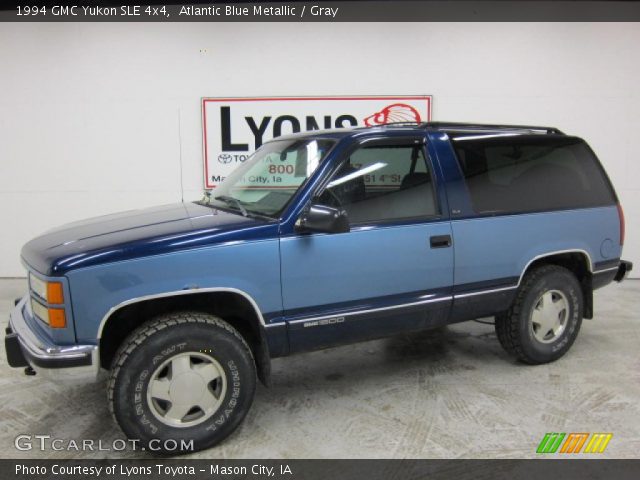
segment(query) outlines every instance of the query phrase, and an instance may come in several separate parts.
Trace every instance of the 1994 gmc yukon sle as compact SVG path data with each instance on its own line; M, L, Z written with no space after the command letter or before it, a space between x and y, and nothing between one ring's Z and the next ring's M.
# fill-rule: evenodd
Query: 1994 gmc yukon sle
M193 440L195 450L207 448L226 438L242 421L252 403L257 377L268 385L271 358L495 315L497 337L507 352L529 365L555 361L567 352L578 335L582 319L593 317L593 290L624 277L633 265L620 259L624 236L624 216L611 184L593 152L583 140L546 127L429 123L302 133L269 141L201 201L137 210L76 223L48 232L24 245L21 258L29 273L29 291L11 314L5 342L10 366L41 370L109 372L108 399L112 413L126 435L145 444L158 439Z

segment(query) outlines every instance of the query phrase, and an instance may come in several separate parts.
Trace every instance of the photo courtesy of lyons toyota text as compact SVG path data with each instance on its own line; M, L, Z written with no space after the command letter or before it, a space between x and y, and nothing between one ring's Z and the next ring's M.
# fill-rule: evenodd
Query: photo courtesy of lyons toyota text
M546 478L577 462L578 473L592 460L596 479L605 460L624 478L635 478L640 437L639 317L640 205L634 137L640 124L638 28L636 1L606 11L600 2L569 2L556 22L538 4L515 9L514 2L477 2L477 10L428 2L361 2L286 3L279 15L253 12L253 6L276 9L274 2L237 2L229 11L222 2L141 6L134 22L118 5L108 17L80 9L54 14L50 4L0 8L0 147L1 175L0 304L4 333L0 363L0 457L9 479L43 476L171 478L181 472L196 480L230 474L240 478L321 478L323 469L340 469L345 478L388 478L407 468L450 475L436 460L472 461L461 469L506 469L485 459L517 459L504 471L516 478ZM171 456L194 471L165 470L155 463ZM500 15L482 5L503 3Z

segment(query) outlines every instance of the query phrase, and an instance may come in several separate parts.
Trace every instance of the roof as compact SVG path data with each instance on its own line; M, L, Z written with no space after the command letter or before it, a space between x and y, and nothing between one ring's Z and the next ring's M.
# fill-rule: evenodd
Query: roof
M283 140L309 138L329 138L338 139L356 134L363 134L373 132L388 131L392 129L395 131L409 131L414 132L437 131L456 133L468 133L481 132L485 133L494 132L513 132L529 134L543 134L564 135L564 133L555 127L545 126L518 125L504 124L485 124L458 122L424 122L420 123L412 122L398 122L366 127L356 127L321 130L311 130L278 137L273 140Z
M449 122L426 122L419 125L423 128L447 131L518 131L531 133L564 134L560 130L554 127L546 126L517 125L505 124L483 124L471 123Z

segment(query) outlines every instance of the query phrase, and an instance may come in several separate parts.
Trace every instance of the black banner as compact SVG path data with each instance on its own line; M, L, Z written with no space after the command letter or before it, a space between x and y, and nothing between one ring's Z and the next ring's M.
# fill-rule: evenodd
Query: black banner
M340 480L347 479L386 480L455 479L494 480L505 479L514 480L585 479L636 480L640 474L640 460L610 460L578 459L562 460L556 459L506 460L216 460L160 459L148 460L125 460L121 461L101 460L0 460L0 478L30 480L42 479L87 480L155 479L164 480L208 480L222 478L236 479L313 480Z
M429 22L452 21L520 21L534 22L551 21L609 22L616 21L635 22L640 21L640 1L502 1L498 0L480 1L358 1L274 2L270 1L240 2L205 2L177 4L173 2L164 3L157 1L151 4L143 2L120 3L111 1L48 2L35 0L28 2L5 4L0 13L0 21L9 22L273 22Z

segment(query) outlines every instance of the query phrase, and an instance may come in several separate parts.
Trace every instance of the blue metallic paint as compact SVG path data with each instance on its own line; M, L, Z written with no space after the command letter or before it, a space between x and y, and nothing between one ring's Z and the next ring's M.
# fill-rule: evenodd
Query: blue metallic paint
M95 343L102 319L117 305L141 297L191 289L224 287L242 290L256 302L266 322L265 331L272 357L288 353L287 329L293 351L334 344L336 335L347 341L469 318L469 313L510 301L512 290L489 295L461 297L452 302L460 308L450 314L452 294L462 295L482 289L513 285L534 257L559 250L585 250L594 265L620 257L618 218L616 206L581 210L486 217L475 216L447 134L439 129L397 128L342 131L328 136L339 140L324 162L296 194L277 222L257 220L195 204L178 204L108 216L68 225L44 234L25 245L21 256L27 265L41 274L68 279L66 286L72 298L75 329L55 334L60 342L72 341L71 333L79 343ZM442 217L380 225L359 226L349 233L332 235L295 233L294 223L317 189L348 151L363 140L380 137L382 131L386 137L426 138L427 157L432 164ZM387 307L391 298L400 303L411 303L428 295L443 297L443 301L354 317L343 324L306 329L300 319ZM445 234L453 236L453 248L429 249L429 236ZM606 259L601 256L601 243L608 237L615 246Z
M354 314L364 311L370 311L380 309L386 309L403 308L404 306L419 303L426 303L451 297L451 286L443 287L445 288L410 292L404 292L400 294L380 296L329 304L287 310L287 315L286 320L292 323L305 321L305 320L327 316L346 315Z
M372 309L386 306L385 297L409 295L404 303L416 302L416 297L409 298L412 291L423 295L437 292L441 295L449 293L453 282L453 248L430 249L429 237L439 235L451 235L451 228L447 218L447 202L440 169L432 164L430 170L435 172L435 187L443 216L426 219L401 220L388 223L356 226L351 232L334 235L297 233L290 222L283 222L281 245L283 314L286 321L295 321L302 317L349 311L349 308ZM315 344L319 347L385 335L390 327L397 332L420 328L446 319L451 301L447 300L436 305L426 304L406 310L378 312L369 315L371 322L365 327L350 321L326 327L327 332L290 326L289 332L292 351L303 350ZM341 141L314 182L309 182L292 219L297 218L319 188L351 153L361 144L380 138L380 131L370 131ZM384 138L405 141L424 141L424 132L400 131L385 132ZM433 152L428 150L427 158L431 164ZM382 319L396 317L390 324Z
M265 222L194 203L179 203L103 216L62 226L33 239L23 247L22 258L30 267L45 275L62 275L71 270L97 265L184 250L224 242L277 237L277 229L261 228Z
M427 291L450 288L453 280L453 248L430 249L429 236L452 234L449 221L437 221L430 223L371 227L336 235L319 234L290 236L282 239L281 243L283 308L285 313L289 310L385 296L417 291Z
M485 217L452 221L452 226L455 248L455 285L508 277L519 277L531 259L550 252L570 250L582 250L587 253L591 264L603 260L600 255L600 245L604 239L613 236L618 246L616 257L620 257L621 249L619 245L617 211L616 206L590 209Z
M288 323L290 351L292 353L346 344L403 333L423 330L448 323L451 300L448 295L427 300L431 303L400 305L388 310L375 309L336 315L325 316L319 321L328 320L325 324L315 325L314 321L308 322L297 320Z
M427 143L433 161L437 163L440 174L440 179L446 187L445 189L449 214L451 219L459 218L463 213L471 210L470 200L467 193L466 184L457 163L453 150L450 145L449 136L444 132L429 132L427 135Z
M133 298L181 290L220 287L234 288L245 292L255 301L262 312L281 311L279 243L277 238L267 240L240 241L123 261L113 264L106 264L69 271L68 276L72 294L77 340L82 343L94 343L101 321L111 308ZM272 235L277 231L277 225L255 227L270 230Z

